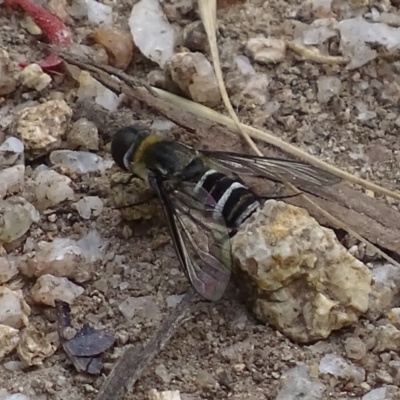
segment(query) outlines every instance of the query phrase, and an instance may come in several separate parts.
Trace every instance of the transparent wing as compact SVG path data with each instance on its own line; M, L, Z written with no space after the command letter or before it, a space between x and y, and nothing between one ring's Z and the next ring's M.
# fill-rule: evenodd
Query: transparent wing
M215 301L221 298L229 282L231 273L231 251L229 233L222 215L215 207L215 202L203 188L194 192L194 185L187 183L174 183L172 189L166 180L149 178L149 183L160 197L167 222L176 252L183 270L191 283L198 293L208 300Z
M254 156L227 152L203 151L201 153L210 159L216 166L226 171L230 171L239 175L253 175L279 182L286 181L299 186L319 185L322 186L332 185L341 182L340 178L319 168L303 163L289 160L274 158Z

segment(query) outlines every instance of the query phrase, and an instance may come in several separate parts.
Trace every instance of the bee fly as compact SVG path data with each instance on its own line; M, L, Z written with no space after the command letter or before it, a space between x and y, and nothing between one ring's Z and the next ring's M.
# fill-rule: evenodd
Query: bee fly
M341 181L336 176L315 167L295 161L225 152L196 150L176 141L166 140L132 125L119 130L113 138L111 147L112 157L119 167L148 182L161 202L168 226L179 261L187 277L198 293L208 300L214 301L221 298L229 282L231 270L230 232L241 225L261 204L261 198L243 184L239 175L250 175L280 182L284 180L299 186L310 185L330 185Z

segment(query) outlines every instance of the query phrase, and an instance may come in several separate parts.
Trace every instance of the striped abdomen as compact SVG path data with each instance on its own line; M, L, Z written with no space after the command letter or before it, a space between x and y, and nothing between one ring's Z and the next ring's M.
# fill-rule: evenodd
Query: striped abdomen
M229 228L238 228L260 205L260 204L253 192L237 181L223 174L211 169L205 172L195 187L201 187L208 192L217 203L216 208L221 211L226 223Z

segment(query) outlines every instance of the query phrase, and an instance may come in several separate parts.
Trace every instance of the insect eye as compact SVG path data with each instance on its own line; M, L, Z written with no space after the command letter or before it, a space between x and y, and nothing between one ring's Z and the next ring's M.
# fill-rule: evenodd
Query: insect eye
M135 150L147 134L143 129L135 125L131 125L120 129L116 132L112 140L111 147L111 154L116 164L123 170L128 170L124 161L126 157L128 151L130 151L133 155Z

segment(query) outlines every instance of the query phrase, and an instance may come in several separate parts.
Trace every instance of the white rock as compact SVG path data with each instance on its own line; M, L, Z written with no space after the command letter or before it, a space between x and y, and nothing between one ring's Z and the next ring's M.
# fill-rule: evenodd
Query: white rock
M13 277L19 273L16 263L12 262L10 264L9 260L5 257L0 257L0 284L6 283L7 282Z
M101 199L99 197L95 196L87 196L78 201L75 205L80 216L85 219L90 219L92 215L96 217L100 215L103 209L103 203Z
M324 384L315 379L311 378L309 368L305 363L298 363L298 365L285 372L282 377L283 385L276 398L276 400L296 400L300 398L304 400L320 400L326 388Z
M173 28L166 18L160 5L158 0L141 0L133 6L129 22L130 27L133 38L135 44L144 55L163 68L165 64L172 56L174 51L175 41L175 36Z
M239 71L244 75L255 74L256 72L250 61L248 57L241 55L237 55L234 60Z
M102 4L97 1L93 0L86 0L88 17L89 21L95 24L104 24L109 25L113 23L112 14L112 7L108 6L109 5Z
M245 46L245 50L246 54L257 62L264 64L275 63L281 62L285 59L286 55L286 42L282 39L271 38L261 37L258 37L249 39Z
M300 44L307 45L318 45L322 44L327 40L338 35L338 23L336 19L332 18L324 18L322 19L318 19L312 22L308 28L303 31L301 37Z
M96 231L91 231L84 237L78 241L67 238L57 238L50 242L43 241L38 243L38 247L33 257L27 260L27 264L21 266L20 271L25 275L31 277L38 277L42 275L49 274L60 277L66 277L74 280L80 283L88 280L92 276L95 267L94 263L104 257L105 244L104 241Z
M341 89L341 81L338 77L332 76L320 76L317 83L318 85L318 91L317 98L318 102L323 103L328 103L330 99L334 96L339 94Z
M362 400L386 400L388 399L387 394L387 389L386 387L382 387L380 388L374 389L362 397Z
M17 346L19 342L19 333L18 329L13 328L7 325L0 324L0 361L2 361L6 355L12 352Z
M9 326L16 329L19 329L23 327L28 326L29 322L28 317L30 314L30 308L25 301L21 290L13 291L5 287L0 287L0 324Z
M93 153L80 151L59 150L53 151L50 155L50 160L53 165L57 165L62 166L68 169L73 172L80 174L85 174L93 172L103 172L107 169L111 168L113 164L112 160L103 159L103 158Z
M35 284L31 290L32 297L35 302L55 307L55 300L60 300L72 304L78 296L79 296L85 291L82 287L74 284L66 278L61 277L57 277L47 274L39 277Z
M50 84L52 80L49 74L44 73L41 67L37 64L31 64L26 67L18 74L18 78L21 83L29 88L36 89L34 90L40 91L46 88Z
M30 398L24 394L20 393L13 393L15 394L11 394L3 399L1 400L30 400Z
M0 171L0 198L3 198L8 195L12 193L20 192L24 189L25 175L25 165L15 165L8 168L4 169Z
M69 186L72 182L70 178L61 174L60 174L53 170L47 169L48 170L43 170L37 174L35 181L35 192L38 202L48 200L51 206L67 200L73 200L74 196L74 190Z
M89 73L85 71L81 71L78 78L78 81L80 85L77 93L77 97L81 100L93 99L96 103L108 110L112 112L117 110L118 107L124 98L124 95L117 95L109 89L104 86L92 77Z
M337 378L341 378L347 380L352 380L358 382L363 382L365 379L365 370L347 361L343 358L335 354L326 354L321 360L319 366L319 372L323 374L329 374L334 376Z
M153 296L144 296L142 297L130 297L124 300L118 307L122 314L129 320L136 316L146 320L158 320L162 317L158 306L156 302L156 298Z
M151 400L181 400L180 392L178 391L158 391L155 389L151 389L148 394L148 399Z
M24 164L24 146L22 142L18 138L14 137L8 137L3 143L0 147L0 166L10 166L16 164Z

